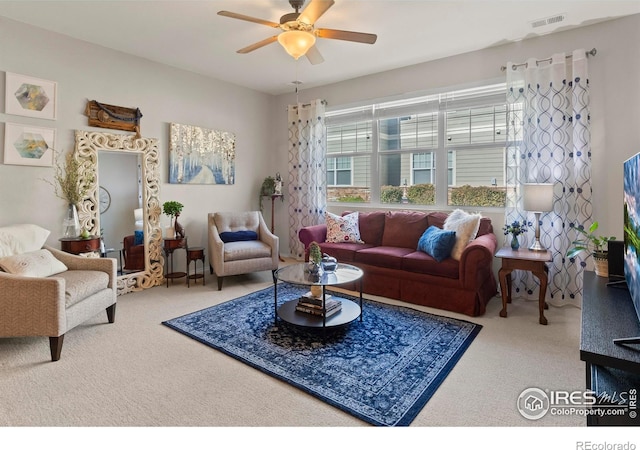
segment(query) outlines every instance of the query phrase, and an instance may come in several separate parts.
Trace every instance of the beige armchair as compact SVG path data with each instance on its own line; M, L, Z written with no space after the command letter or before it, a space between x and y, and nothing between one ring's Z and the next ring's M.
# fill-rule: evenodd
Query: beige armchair
M116 260L112 258L90 258L73 255L44 245L40 250L29 249L23 253L0 254L0 312L0 338L30 336L49 336L52 362L60 359L65 333L80 324L106 310L108 322L114 323L117 295ZM0 228L0 247L3 235ZM45 276L52 271L53 275Z
M210 267L210 274L215 273L218 280L218 290L222 290L223 278L227 276L236 275L268 270L275 271L279 264L279 238L270 232L259 210L247 212L220 212L208 214L208 244Z

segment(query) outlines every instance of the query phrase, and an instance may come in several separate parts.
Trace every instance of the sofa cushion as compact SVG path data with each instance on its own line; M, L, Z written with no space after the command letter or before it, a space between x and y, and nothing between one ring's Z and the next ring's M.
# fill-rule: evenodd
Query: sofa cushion
M424 252L433 257L436 261L440 262L449 257L456 242L456 231L444 230L432 225L422 235L419 240L417 250Z
M35 251L41 249L45 243L51 231L34 224L21 224L2 227L0 229L0 257L15 255L23 253Z
M54 257L52 253L45 249L33 251L11 256L7 256L0 258L0 268L8 273L28 277L47 277L68 270L66 265Z
M381 246L407 248L414 250L417 248L418 240L427 228L428 224L427 214L421 212L411 211L391 211L386 213L384 229L381 244Z
M327 228L326 241L331 243L350 242L362 243L359 230L358 212L355 212L341 217L327 211L325 216Z
M355 253L360 250L374 247L370 244L350 243L332 243L324 242L319 244L322 252L336 258L339 263L352 263L355 259Z
M402 260L402 270L409 272L425 274L441 277L455 279L459 278L459 262L451 258L447 258L441 262L437 262L432 256L420 251L415 251L404 256ZM429 289L428 285L425 285L425 290Z
M444 224L444 229L454 231L456 232L456 242L451 252L451 257L454 259L459 261L466 246L476 237L480 223L481 214L470 214L458 209L449 214Z
M243 241L257 240L258 236L256 232L251 230L241 230L239 231L231 232L229 231L225 232L221 232L219 235L221 239L224 243Z
M382 243L382 238L385 222L385 211L373 211L371 212L358 212L358 217L360 237L363 242L374 246L378 246ZM344 212L343 216L350 213L352 212Z
M65 279L65 305L67 308L96 293L108 288L109 278L108 274L102 271L86 270L69 270L56 275L55 277Z
M402 260L404 256L415 251L416 249L395 247L380 246L361 250L355 253L355 257L354 262L392 269L396 269L400 270L402 267Z

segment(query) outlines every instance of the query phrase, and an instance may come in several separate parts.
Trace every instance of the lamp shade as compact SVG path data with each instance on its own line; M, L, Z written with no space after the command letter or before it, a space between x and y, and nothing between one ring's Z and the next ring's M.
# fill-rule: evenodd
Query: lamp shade
M312 33L306 31L296 30L289 30L278 35L278 41L287 52L296 60L300 57L306 54L307 51L315 44L316 38Z
M554 185L551 183L543 183L539 184L527 183L522 185L523 208L525 211L536 212L545 212L553 210L553 189Z

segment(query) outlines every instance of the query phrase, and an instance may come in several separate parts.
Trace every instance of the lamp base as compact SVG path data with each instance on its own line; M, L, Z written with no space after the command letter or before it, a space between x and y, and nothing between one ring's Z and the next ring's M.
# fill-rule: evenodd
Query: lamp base
M529 249L531 251L539 251L543 252L547 250L546 248L541 245L540 241L536 239L536 240Z

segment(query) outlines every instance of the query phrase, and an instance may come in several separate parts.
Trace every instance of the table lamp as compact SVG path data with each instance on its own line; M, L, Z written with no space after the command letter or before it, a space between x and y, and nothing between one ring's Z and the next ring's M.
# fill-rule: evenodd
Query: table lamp
M553 183L541 183L537 184L531 183L526 183L522 185L523 189L523 208L525 211L534 212L536 225L535 234L535 240L533 245L528 249L534 251L547 251L540 243L540 213L553 210Z

